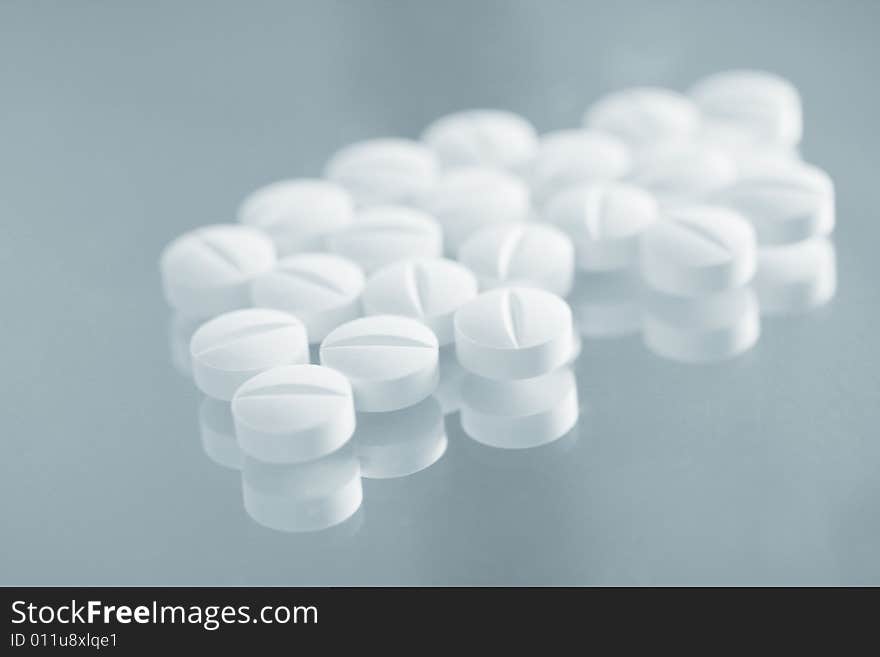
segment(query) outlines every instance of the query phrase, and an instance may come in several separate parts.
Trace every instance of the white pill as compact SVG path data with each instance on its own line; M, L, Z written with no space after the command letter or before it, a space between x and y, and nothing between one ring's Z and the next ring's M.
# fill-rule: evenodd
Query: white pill
M455 255L463 242L474 232L487 225L498 223L525 221L531 212L528 186L521 180L505 172L486 168L466 167L449 171L440 176L436 184L421 201L420 206L442 225L445 247L448 254Z
M802 136L802 112L800 95L795 87L788 81L775 74L760 71L736 70L714 74L700 80L690 89L689 94L706 117L715 120L722 120L739 125L753 136L753 141L791 146L798 145Z
M640 278L636 272L629 270L620 270L611 272L594 272L578 274L569 301L577 329L581 335L587 338L614 338L633 334L639 332L641 325L641 311Z
M808 311L827 303L836 293L836 255L833 243L824 237L785 246L760 248L758 252L758 266L754 284L762 313L769 315L790 315Z
M337 184L317 179L294 179L277 182L258 189L247 197L240 206L238 216L239 222L262 229L271 237L279 254L283 256L300 252L320 250L324 248L326 236L346 227L353 221L354 213L353 200L346 190Z
M433 396L440 404L443 412L446 415L457 412L460 406L461 398L461 385L466 372L457 359L454 344L441 347L439 355L439 382Z
M165 296L172 307L188 316L208 318L228 311L246 307L250 304L249 287L253 278L271 269L276 261L275 247L269 237L259 230L248 226L226 225L211 225L185 234L172 241L163 251L160 260L160 270Z
M723 150L695 141L660 144L641 153L627 181L645 189L656 197L661 204L672 205L697 201L714 191L730 184L736 179L737 171L735 161Z
M471 374L464 379L462 390L461 423L466 434L476 441L493 447L514 449L531 448L557 440L567 434L577 424L579 409L576 380L570 369L564 368L539 377L514 381L494 381Z
M729 209L713 206L693 206L665 212L663 220L656 223L643 234L640 250L640 270L645 283L658 290L684 296L697 296L743 285L753 277L756 265L756 243L754 229L741 215Z
M447 440L442 409L438 401L431 396L419 403L404 409L383 413L357 413L357 428L353 440L361 465L362 477L374 479L383 479L409 476L425 469L439 460L446 452Z
M422 257L441 257L443 253L443 240L441 227L432 217L420 210L399 206L378 206L360 212L356 217L356 222L347 229L335 234L328 239L328 247L330 251L347 258L358 264L368 274L384 266L400 260Z
M317 365L303 364L275 368L251 378L237 390L231 404L239 445L245 453L262 461L274 463L295 463L319 458L339 448L351 438L355 428L355 415L351 387L347 379L337 371Z
M541 138L538 151L529 168L529 178L535 203L540 206L555 194L572 185L620 178L628 173L632 164L630 151L623 141L611 135L591 130L559 130L545 135Z
M389 204L409 204L419 198L434 184L437 172L437 163L433 152L423 144L409 139L386 138L363 141L344 147L331 157L325 168L325 177L347 189L359 207Z
M567 362L571 356L573 343L571 310L563 299L548 292L533 288L513 287L486 292L463 306L455 315L456 354L461 365L466 369L481 376L494 379L521 379L534 377L550 372Z
M801 159L797 147L755 141L755 136L739 124L721 119L705 119L702 124L696 139L709 147L721 150L734 161L738 177L744 177L756 170L761 170L769 166L795 163Z
M169 348L173 367L182 375L188 378L192 378L192 366L190 350L190 343L192 336L205 320L201 318L192 318L175 311L169 319L168 330Z
M230 402L238 387L252 377L266 370L283 365L306 363L309 357L307 333L303 324L295 316L276 310L251 308L226 313L207 322L196 331L191 340L190 347L195 383L205 395Z
M558 229L548 224L529 222L490 225L473 234L462 246L459 252L459 259L462 264L474 272L483 290L512 285L532 286L546 290L560 296L566 296L570 291L574 273L574 248L568 236Z
M368 281L363 294L363 304L365 315L401 315L417 319L433 330L441 347L454 341L453 318L455 311L462 305L476 296L478 292L477 280L467 268L453 261L439 258L402 261L389 265L375 272Z
M554 197L547 205L543 216L548 221L558 226L568 234L575 246L578 268L590 271L602 271L626 268L634 265L638 258L638 242L643 231L658 219L658 204L650 194L635 186L615 182L602 184L572 187Z
M758 303L753 290L749 287L741 287L697 298L683 298L652 292L647 295L642 330L644 343L653 352L662 357L683 362L702 363L725 360L746 352L756 344L760 334L760 319Z
M347 377L352 385L355 404L358 411L373 412L391 411L413 405L433 394L438 382L438 342L433 332L419 321L400 316L380 316L361 318L344 324L330 333L321 344L320 351L321 364L339 371Z
M458 112L441 117L429 125L422 135L422 139L435 153L442 167L450 168L474 165L504 169L518 169L530 160L537 148L538 139L535 129L525 118L507 111L487 109L479 109Z
M753 170L746 176L729 186L719 190L711 196L711 202L733 208L751 222L755 229L758 242L763 245L780 245L828 235L832 232L835 224L835 196L833 182L825 172L813 166L796 162L775 162Z
M273 270L255 278L251 288L251 298L255 306L283 310L295 315L305 324L311 343L318 343L332 330L341 324L361 316L360 299L365 283L365 277L360 267L348 259L331 254L310 253L291 256L281 259Z
M298 464L270 464L245 456L242 474L242 485L244 505L248 515L261 525L280 531L293 532L321 531L340 524L352 516L361 506L363 495L359 463L352 444L350 443L339 450L319 459Z
M682 94L666 89L654 87L636 87L607 94L590 106L584 117L585 127L613 134L626 142L631 148L640 149L665 141L687 138L696 133L700 124L699 110L692 100Z
M243 456L237 442L232 414L229 402L204 397L199 408L199 424L201 441L204 452L215 463L223 467L236 470L240 470L242 466Z

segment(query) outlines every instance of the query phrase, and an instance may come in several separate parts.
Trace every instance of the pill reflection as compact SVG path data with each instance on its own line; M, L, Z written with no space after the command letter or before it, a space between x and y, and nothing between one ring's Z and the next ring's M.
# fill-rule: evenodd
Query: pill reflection
M383 479L409 476L425 469L437 462L446 453L447 443L443 410L439 401L432 396L413 406L396 411L373 413L359 412L353 442L360 461L362 476L366 478Z
M569 299L575 323L580 334L586 338L609 338L620 337L637 333L641 325L640 291L641 283L638 273L632 270L609 272L579 272L576 278L573 291Z
M644 294L643 339L648 349L662 357L683 362L700 363L720 361L735 357L752 348L760 336L760 319L756 295L750 287L742 287L694 298L677 297L651 290Z
M834 244L825 237L785 246L761 248L758 255L758 269L754 285L759 301L761 313L767 315L794 315L807 312L829 302L836 293L837 281L836 254Z
M244 507L249 516L263 526L283 532L311 532L324 530L344 522L360 508L363 498L359 463L353 445L349 443L332 454L313 461L297 464L270 464L245 456L242 471L242 484Z
M229 402L218 400L205 396L202 400L199 407L199 425L201 441L204 452L210 460L223 467L238 470L242 469L242 454L236 439L233 419Z
M573 372L568 368L563 368L548 374L528 379L502 381L486 379L469 373L465 378L462 387L461 425L466 434L475 440L492 447L515 449L531 448L558 440L571 430L577 421L579 413L577 387Z

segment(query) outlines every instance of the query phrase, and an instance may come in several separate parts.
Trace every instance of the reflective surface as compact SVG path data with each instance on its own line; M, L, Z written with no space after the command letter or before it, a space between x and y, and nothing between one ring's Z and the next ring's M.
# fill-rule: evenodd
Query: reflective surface
M1 584L780 584L880 583L880 362L876 201L877 95L872 75L880 50L874 34L880 8L872 2L829 3L796 1L711 7L703 3L632 3L617 7L566 2L316 3L98 5L17 3L0 7L0 67L4 98L0 116L0 192L4 314L3 446L0 486L4 549L0 555ZM498 106L524 113L543 131L577 125L584 107L603 91L635 82L683 87L702 74L743 64L778 71L800 87L807 114L803 155L828 170L837 184L836 295L811 312L763 318L756 348L729 362L693 365L664 360L647 350L631 327L630 285L611 281L592 298L592 335L615 334L610 340L586 336L575 369L582 412L578 426L561 439L531 450L496 450L465 437L456 414L446 416L446 449L437 462L409 477L361 480L363 501L352 515L329 530L297 534L264 527L244 511L243 482L222 409L205 408L172 349L192 327L172 321L161 297L156 262L162 246L186 229L231 218L247 192L280 177L318 174L327 156L348 141L383 135L413 136L440 114L467 107ZM253 472L268 524L298 521L273 515L272 501L297 491L288 473ZM349 512L357 493L341 485L335 517ZM784 308L826 294L782 294ZM335 472L344 485L350 472L343 463Z

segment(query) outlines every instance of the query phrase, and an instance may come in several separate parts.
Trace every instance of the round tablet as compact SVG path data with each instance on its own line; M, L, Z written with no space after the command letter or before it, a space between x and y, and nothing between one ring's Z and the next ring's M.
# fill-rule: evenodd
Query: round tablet
M189 316L206 318L250 305L249 286L254 277L272 268L276 260L275 248L269 237L259 230L248 226L226 225L211 225L187 233L177 238L164 249L160 258L160 270L165 297L172 307Z
M758 265L754 285L762 313L770 315L788 315L806 312L826 303L834 296L836 289L836 257L833 243L824 237L785 246L760 248L758 252Z
M474 232L489 224L524 221L529 217L531 211L528 186L518 178L502 171L477 167L465 167L448 171L440 176L435 186L425 195L420 204L431 216L435 217L442 227L446 251L452 255L457 254L459 247Z
M351 444L327 456L299 464L270 464L245 456L242 473L242 489L245 510L257 523L277 531L296 532L321 531L342 523L360 508L363 496L359 462Z
M491 379L520 379L538 376L558 368L569 360L572 350L572 319L571 310L563 299L546 291L525 287L513 287L486 292L464 305L455 315L456 354L461 365L472 372Z
M636 150L665 141L683 139L694 135L700 124L699 111L693 101L682 94L667 89L652 87L636 87L609 93L589 107L584 117L584 126L615 135Z
M401 316L374 316L357 319L342 325L330 333L320 345L320 360L323 365L338 370L348 378L352 386L357 411L376 412L391 411L413 405L432 394L438 384L438 342L433 332L419 321Z
M711 75L700 80L690 89L689 94L706 117L713 120L722 120L739 125L753 136L754 141L792 146L800 142L802 135L802 112L800 95L794 85L780 76L762 71L734 70Z
M295 315L305 324L311 343L319 343L331 330L344 323L360 316L360 298L365 282L364 274L360 267L348 259L331 254L310 253L291 256L281 259L273 270L258 277L252 282L251 297L254 306L283 310Z
M726 208L711 206L692 206L666 212L663 220L656 223L643 234L640 249L640 268L643 279L648 285L661 291L684 296L696 296L744 285L752 278L756 265L756 243L754 229L741 215Z
M813 166L795 162L775 162L753 170L746 176L729 186L719 190L711 196L711 202L733 208L751 222L755 229L758 242L763 245L781 245L829 235L833 230L835 223L835 196L833 182L825 172Z
M474 272L483 290L512 285L525 285L540 288L561 296L566 296L570 291L574 273L574 248L568 236L553 226L543 223L521 222L490 225L473 234L462 246L459 252L459 259L462 264Z
M587 338L614 338L633 334L639 331L641 324L640 278L636 272L629 270L620 270L611 272L602 272L578 273L569 301L577 329L581 335Z
M316 179L294 179L273 183L257 190L244 199L238 211L239 222L262 229L273 241L279 254L283 256L299 252L320 250L324 248L326 236L344 228L353 221L354 209L352 198L344 188L328 181Z
M385 265L401 260L419 257L441 257L443 252L443 238L440 226L432 217L422 211L400 206L379 206L360 212L356 217L356 222L347 229L335 234L328 239L328 247L330 251L347 258L358 264L368 274Z
M741 287L697 298L682 298L650 292L646 297L642 326L644 344L653 352L662 357L683 362L700 363L724 360L740 355L755 346L760 334L760 319L757 300L753 290L748 287Z
M756 141L755 136L742 126L736 123L722 119L705 119L702 124L696 139L709 147L721 150L734 161L738 177L744 177L754 171L759 171L769 166L797 163L801 158L798 149L792 145L784 145Z
M242 466L242 454L236 439L233 420L229 403L208 397L204 397L199 407L199 427L202 446L205 453L211 461L223 467L236 470L240 470Z
M434 183L437 171L436 159L432 151L422 144L413 140L393 138L367 140L346 146L333 155L325 167L325 178L348 189L358 206L367 206L387 204L408 204L422 196Z
M722 150L699 142L688 141L662 144L648 149L640 155L627 180L653 194L662 204L671 205L690 202L701 199L710 193L732 183L736 178L737 172L735 163L731 157Z
M486 109L477 109L458 112L441 117L429 125L422 134L422 139L436 155L442 167L450 168L474 165L504 169L517 169L529 161L537 149L537 135L533 126L524 118L509 111Z
M540 206L555 194L572 185L620 178L628 173L632 164L629 148L619 139L611 135L591 130L560 130L542 135L537 153L529 167L528 173L534 200Z
M531 448L557 440L567 434L577 423L579 408L576 380L570 369L564 368L539 377L514 381L494 381L470 374L464 379L462 390L461 425L466 434L476 441L493 447L513 449Z
M404 409L382 413L357 413L357 428L353 440L361 465L362 477L374 479L384 479L408 476L425 469L439 460L445 454L447 443L443 413L439 403L434 397L429 397L419 403Z
M213 398L230 401L238 387L252 377L264 371L278 366L308 362L309 355L307 334L304 325L295 316L276 310L251 308L227 313L207 322L196 331L191 340L190 347L195 383L203 393Z
M638 260L638 240L644 230L658 219L658 206L656 200L648 193L635 186L615 182L594 185L576 186L560 193L549 202L543 215L546 220L558 226L568 234L574 244L579 268L590 271L603 271L632 267Z
M363 294L363 304L365 315L402 315L420 320L434 332L441 347L454 341L453 318L455 311L463 304L476 296L478 292L477 280L467 268L453 261L439 258L411 260L395 263L378 270L370 277Z
M239 446L245 453L264 462L290 463L316 459L337 449L350 439L355 429L355 416L351 387L347 379L337 371L317 365L304 364L275 368L251 378L236 391L231 404Z

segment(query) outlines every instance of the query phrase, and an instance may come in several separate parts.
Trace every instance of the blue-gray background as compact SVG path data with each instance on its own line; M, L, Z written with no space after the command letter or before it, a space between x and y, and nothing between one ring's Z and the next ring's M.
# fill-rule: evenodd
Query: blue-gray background
M0 203L2 418L0 584L295 584L880 583L880 514L878 222L878 73L880 2L547 2L372 2L59 2L1 0L0 5ZM263 183L287 176L316 175L330 152L351 140L383 135L412 136L439 114L468 107L501 107L524 113L542 130L575 125L587 104L603 91L638 82L684 87L700 75L731 67L763 67L788 77L801 89L805 106L805 156L828 170L837 182L839 291L831 305L804 318L766 322L758 348L730 365L695 368L668 364L646 353L636 339L588 343L578 371L588 409L575 444L501 463L472 448L453 430L446 458L414 478L366 482L361 524L354 532L307 537L272 532L253 523L243 512L238 474L209 462L197 440L197 393L170 365L156 264L160 249L171 237L200 224L230 221L241 197Z

